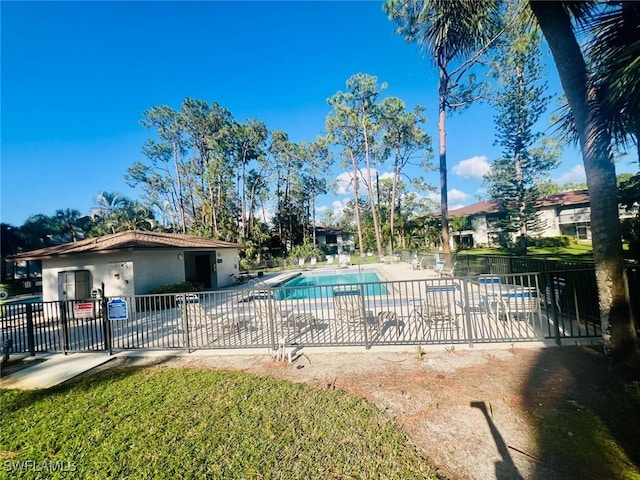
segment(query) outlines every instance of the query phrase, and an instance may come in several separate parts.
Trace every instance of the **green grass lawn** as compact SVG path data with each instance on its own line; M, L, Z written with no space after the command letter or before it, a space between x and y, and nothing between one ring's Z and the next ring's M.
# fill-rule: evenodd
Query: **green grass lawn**
M527 252L527 256L531 257L544 258L552 260L576 260L593 261L593 250L591 245L587 244L577 244L566 247L528 247ZM514 253L498 248L485 248L483 249L477 249L463 250L457 253L465 255L501 255L510 256Z
M340 478L385 479L437 478L433 468L409 445L400 429L379 410L365 401L341 391L322 391L301 385L239 373L205 370L146 368L109 371L49 390L34 391L0 390L0 478L167 479L181 478L278 479ZM56 468L73 471L46 472L36 471Z

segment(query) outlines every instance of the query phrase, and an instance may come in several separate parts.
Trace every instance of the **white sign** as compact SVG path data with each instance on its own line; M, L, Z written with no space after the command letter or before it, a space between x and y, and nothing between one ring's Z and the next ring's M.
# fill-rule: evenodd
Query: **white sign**
M83 318L94 318L94 308L93 302L78 302L74 304L74 318L78 319Z

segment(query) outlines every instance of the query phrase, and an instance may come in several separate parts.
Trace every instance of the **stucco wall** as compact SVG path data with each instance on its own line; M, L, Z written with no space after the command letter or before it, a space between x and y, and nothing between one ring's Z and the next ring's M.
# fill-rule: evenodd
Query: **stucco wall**
M232 274L237 276L239 273L238 251L235 249L221 249L216 251L216 263L218 283L218 289L232 284L236 281L232 276Z
M63 271L88 270L91 275L91 288L101 288L103 282L105 286L105 293L110 296L134 294L135 280L132 267L133 258L132 251L110 255L80 255L64 258L47 259L42 261L43 301L52 301L59 300L58 291L58 273ZM114 276L117 271L118 277Z
M185 281L184 256L183 250L163 250L161 251L134 251L133 254L135 274L135 290L136 294L145 294L149 289L164 285L177 283Z
M58 273L63 271L78 270L88 270L91 275L92 288L101 288L104 282L104 294L111 297L137 295L145 294L149 289L163 285L185 281L185 271L184 264L185 252L181 249L157 251L139 251L97 255L78 255L66 258L47 259L42 261L43 301L58 301ZM232 274L239 275L237 249L222 249L216 251L216 263L218 288L230 285L235 282Z

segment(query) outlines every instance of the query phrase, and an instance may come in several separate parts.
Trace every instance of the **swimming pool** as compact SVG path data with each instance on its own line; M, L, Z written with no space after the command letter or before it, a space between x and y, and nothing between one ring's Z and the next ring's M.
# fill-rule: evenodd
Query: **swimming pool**
M362 272L306 272L288 281L275 290L275 297L281 300L288 299L302 299L325 298L333 296L333 287L340 285L350 285L357 289L362 288L365 295L386 295L387 291L384 285L380 283L382 278L374 271L366 271Z

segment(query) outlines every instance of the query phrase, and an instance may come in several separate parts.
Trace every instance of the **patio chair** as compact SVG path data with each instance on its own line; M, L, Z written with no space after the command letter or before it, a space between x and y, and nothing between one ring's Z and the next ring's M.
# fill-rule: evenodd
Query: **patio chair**
M557 308L558 313L562 313L561 306L560 298L566 287L566 282L564 278L560 277L555 277L552 282L553 286L553 297L551 291L551 287L548 285L546 286L543 300L547 305L551 306L553 300Z
M310 313L299 312L293 309L285 311L281 309L276 300L271 296L254 297L253 301L255 314L256 326L259 328L269 327L271 319L274 323L276 330L285 330L292 329L295 334L300 334L305 326L317 328L317 321L314 315Z
M458 318L464 313L457 298L459 294L459 287L457 283L448 281L439 283L427 285L425 298L415 303L410 316L429 327L458 329Z
M521 318L531 317L537 312L539 312L540 304L540 300L536 287L524 286L518 286L501 293L491 305L489 313L499 319L505 321L511 318L519 320Z
M359 287L351 285L344 285L333 289L334 312L336 325L334 329L334 339L337 339L337 335L339 326L353 327L354 329L360 325L366 324L366 316L362 299Z
M241 329L241 320L230 315L233 309L220 306L215 309L208 312L202 302L199 296L194 294L189 294L185 295L178 295L176 298L178 306L184 304L184 308L183 312L186 312L189 325L193 328L208 328L219 329L223 331L228 330L235 330L240 337Z

